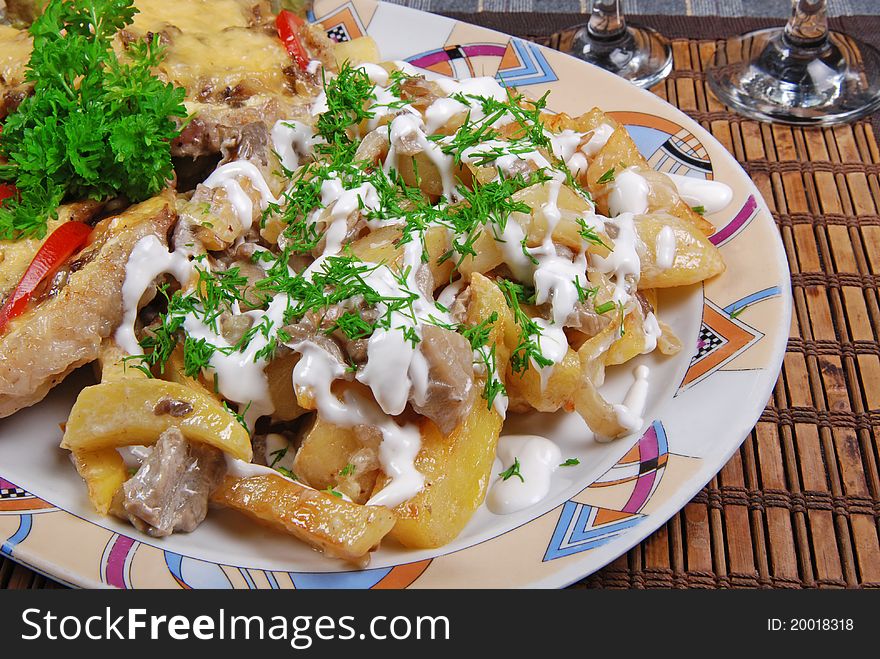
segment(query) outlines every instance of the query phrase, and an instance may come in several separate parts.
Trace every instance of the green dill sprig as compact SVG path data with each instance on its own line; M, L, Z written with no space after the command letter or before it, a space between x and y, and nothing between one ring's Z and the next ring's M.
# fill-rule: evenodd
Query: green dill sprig
M353 67L349 62L344 62L336 76L328 80L322 70L324 92L328 109L318 116L316 126L318 134L324 138L327 144L318 144L315 149L320 153L329 153L340 146L353 144L353 138L349 133L349 129L364 120L374 117L375 113L369 109L369 102L376 100L375 87L367 73L362 69Z
M519 343L511 354L510 360L511 368L514 373L523 373L528 370L530 361L534 361L537 366L542 368L552 365L552 360L547 359L542 353L539 341L542 334L540 326L522 309L521 304L526 298L523 286L506 279L498 279L496 283L504 295L508 307L512 310L515 322L519 326L520 334Z
M582 239L588 243L593 245L602 246L609 250L613 249L604 240L602 236L598 232L595 227L588 225L584 218L578 217L576 221L579 227L578 232Z
M597 181L598 184L606 184L615 181L615 169L616 168L612 167L604 173L600 177Z
M525 482L524 478L521 473L521 465L518 459L519 458L515 458L513 464L507 469L499 473L503 481L506 481L513 477L519 478L521 482Z

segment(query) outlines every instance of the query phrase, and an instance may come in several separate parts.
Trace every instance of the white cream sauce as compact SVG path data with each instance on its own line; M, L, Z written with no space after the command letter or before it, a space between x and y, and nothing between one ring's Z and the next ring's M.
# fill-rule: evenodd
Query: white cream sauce
M661 229L656 238L655 249L656 263L657 267L663 270L669 269L673 266L676 254L676 237L673 229L667 225Z
M561 453L559 448L547 438L535 435L508 435L499 437L497 455L502 464L503 471L508 471L518 459L521 478L514 475L505 480L499 475L491 485L486 501L488 509L495 514L509 514L529 507L542 501L550 491L552 475L561 462Z
M374 426L383 435L379 450L379 461L390 482L366 504L393 507L409 499L424 487L424 476L415 468L414 461L421 447L421 437L418 427L414 424L399 425L396 421L385 414L373 400L359 395L350 389L344 391L342 401L331 390L332 382L343 377L345 370L344 366L325 350L310 340L291 345L301 356L293 371L292 378L295 387L307 389L314 397L319 415L331 423L348 428L358 425Z
M587 142L580 149L587 157L591 158L599 152L605 145L615 130L610 124L602 123L593 131L591 136Z
M452 118L468 111L468 107L454 98L440 97L431 104L425 111L425 131L429 136L436 133L450 122Z
M236 215L245 231L251 228L254 219L253 202L240 183L240 179L244 178L249 180L252 186L260 196L260 209L265 210L269 203L279 203L271 192L261 172L253 163L243 160L237 160L220 166L204 181L203 185L209 188L216 188L221 187L225 189L229 200L235 210Z
M622 404L613 405L619 423L629 432L635 432L641 429L644 423L643 415L645 408L649 386L648 378L650 374L648 366L640 365L634 371L634 381Z
M666 173L675 185L682 199L692 207L702 206L708 214L721 211L731 203L733 196L733 191L727 184L717 181Z
M292 120L279 120L273 126L270 135L274 150L278 155L282 165L289 171L294 171L300 166L300 159L311 155L316 141L313 130L308 126L298 121Z
M156 277L170 272L184 287L193 275L193 268L187 256L178 252L169 252L156 236L151 235L140 239L132 250L126 265L126 276L122 289L123 317L114 337L117 344L130 355L141 354L141 349L135 334L135 325L140 303L146 291L152 287Z
M611 275L615 285L611 300L617 304L625 304L631 299L631 293L635 288L639 278L641 266L637 248L640 240L634 226L633 213L627 212L619 215L608 223L612 222L618 227L618 234L614 241L614 250L606 257L593 255L593 262L599 271Z
M609 209L613 217L627 212L634 215L645 214L648 210L648 200L650 192L650 186L647 180L632 168L628 168L620 172L617 172L608 199Z

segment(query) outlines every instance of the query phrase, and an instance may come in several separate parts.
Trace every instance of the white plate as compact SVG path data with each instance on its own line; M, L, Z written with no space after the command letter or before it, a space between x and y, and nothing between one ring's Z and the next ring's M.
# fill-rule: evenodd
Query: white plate
M369 570L354 571L288 538L266 531L231 512L216 509L195 533L156 540L91 511L82 483L59 445L62 423L88 374L79 374L55 390L43 403L0 422L0 543L4 554L64 582L81 586L286 588L333 587L554 587L568 584L602 567L648 536L691 499L729 459L752 428L768 400L780 368L789 329L791 302L788 268L777 230L762 197L730 154L701 127L672 106L614 76L562 54L516 38L430 14L370 0L318 0L315 13L333 39L344 40L370 33L378 42L384 59L402 59L441 76L493 75L535 97L549 90L550 108L578 115L597 104L627 126L642 152L656 168L702 178L713 177L732 186L735 199L728 209L709 218L718 229L713 238L727 262L727 272L704 285L664 293L659 301L663 319L670 323L687 348L674 358L645 357L610 372L604 393L612 400L622 399L637 363L648 363L652 372L645 431L607 444L597 443L577 416L541 415L510 419L506 430L534 428L559 443L564 457L578 457L581 465L559 470L550 495L544 502L513 515L497 516L481 508L455 542L435 551L411 551L387 544L375 553Z

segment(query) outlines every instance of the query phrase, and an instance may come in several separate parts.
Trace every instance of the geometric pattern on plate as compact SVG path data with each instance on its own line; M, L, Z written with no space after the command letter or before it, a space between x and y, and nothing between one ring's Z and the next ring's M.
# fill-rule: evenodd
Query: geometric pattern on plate
M607 509L571 501L567 501L564 505L543 559L546 562L589 550L604 545L645 519L642 515Z
M508 87L516 87L554 82L559 79L545 57L535 44L512 37L507 44L487 43L458 44L448 45L411 56L406 61L417 68L428 70L441 75L460 78L477 77L479 71L496 70L495 77ZM495 63L486 63L487 59L495 59Z

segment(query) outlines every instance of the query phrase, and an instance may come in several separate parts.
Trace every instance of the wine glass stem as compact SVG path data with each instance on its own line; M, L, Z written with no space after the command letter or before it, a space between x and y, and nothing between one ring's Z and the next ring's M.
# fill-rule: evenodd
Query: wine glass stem
M820 45L826 41L828 36L827 0L792 0L792 16L785 28L785 38L792 45L798 47L814 47Z
M620 0L593 0L591 14L588 25L589 32L592 37L605 40L611 40L621 36L626 31L626 22L620 8Z

